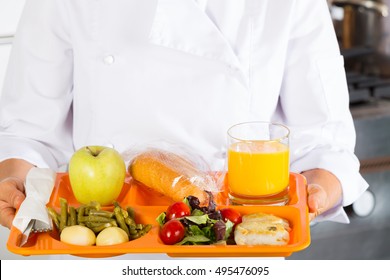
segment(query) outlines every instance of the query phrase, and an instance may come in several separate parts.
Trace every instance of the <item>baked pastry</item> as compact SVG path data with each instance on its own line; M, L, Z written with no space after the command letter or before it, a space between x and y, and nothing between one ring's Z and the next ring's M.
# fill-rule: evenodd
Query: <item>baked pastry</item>
M289 234L290 228L288 221L284 219L271 214L259 213L255 213L242 216L242 223L238 224L235 228L234 235L235 243L238 245L284 245L288 244L290 238Z
M156 149L151 149L136 156L129 165L128 170L133 179L154 190L164 195L169 197L175 201L182 201L185 197L194 196L198 198L201 204L207 204L209 197L206 191L213 188L215 183L212 177L206 173L201 171L190 161L174 153Z

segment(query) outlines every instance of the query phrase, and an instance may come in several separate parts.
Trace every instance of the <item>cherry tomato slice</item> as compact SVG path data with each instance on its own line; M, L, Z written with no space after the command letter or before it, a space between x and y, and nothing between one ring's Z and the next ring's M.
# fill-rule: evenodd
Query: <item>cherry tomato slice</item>
M175 202L168 207L166 213L166 220L168 221L176 218L180 218L185 216L189 216L191 214L191 210L189 206L186 203L182 202Z
M185 234L185 228L179 220L177 220L173 219L164 224L161 229L159 233L160 238L164 244L168 245L172 245L176 243L181 241L184 238Z
M222 208L224 209L220 209L220 212L224 221L227 222L225 221L229 220L236 225L242 222L242 217L240 213L236 210L231 208Z

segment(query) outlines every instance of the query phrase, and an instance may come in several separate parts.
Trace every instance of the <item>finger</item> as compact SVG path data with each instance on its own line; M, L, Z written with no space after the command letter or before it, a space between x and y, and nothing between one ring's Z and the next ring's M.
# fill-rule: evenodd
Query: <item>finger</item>
M14 177L11 176L6 178L1 181L0 180L0 184L2 184L6 182L10 184L14 184L21 192L24 192L25 190L23 181L20 178Z
M9 205L6 205L13 208L19 208L24 199L25 199L24 190L23 184L18 183L17 181L11 180L6 180L8 181L3 181L1 184L0 201L2 201Z
M308 198L309 218L313 219L324 212L326 208L327 199L327 195L324 189L320 185L316 184L309 184L307 190L308 194Z
M309 221L313 221L316 216L317 216L316 213L310 213L309 211Z
M1 212L0 219L0 224L8 228L11 228L13 219L14 219L15 215L15 209L11 207L8 206L5 202L1 201L0 202L0 214Z
M319 187L316 185L309 185L308 188L307 192L308 194L308 204L309 210L310 212L314 212L318 209L319 201L318 194L320 191Z

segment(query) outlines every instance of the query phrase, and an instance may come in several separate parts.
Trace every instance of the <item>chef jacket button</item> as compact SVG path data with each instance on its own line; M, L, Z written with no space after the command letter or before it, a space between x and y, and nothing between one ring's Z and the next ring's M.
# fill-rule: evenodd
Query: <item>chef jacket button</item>
M114 63L115 59L113 55L109 55L105 56L103 60L105 64L110 65Z

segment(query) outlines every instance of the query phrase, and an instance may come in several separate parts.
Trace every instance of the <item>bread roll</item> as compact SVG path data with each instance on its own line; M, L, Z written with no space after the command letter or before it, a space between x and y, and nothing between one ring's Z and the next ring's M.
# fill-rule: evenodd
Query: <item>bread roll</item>
M154 149L140 154L135 157L130 164L128 170L133 179L162 194L169 197L175 201L181 201L186 197L190 195L197 197L203 205L208 203L208 195L205 191L214 183L212 177L199 170L189 161L182 157L170 152Z
M284 245L288 244L290 238L289 235L290 227L288 221L279 217L270 214L258 213L254 213L256 214L244 215L242 218L242 223L238 224L235 229L234 234L234 238L237 245Z

